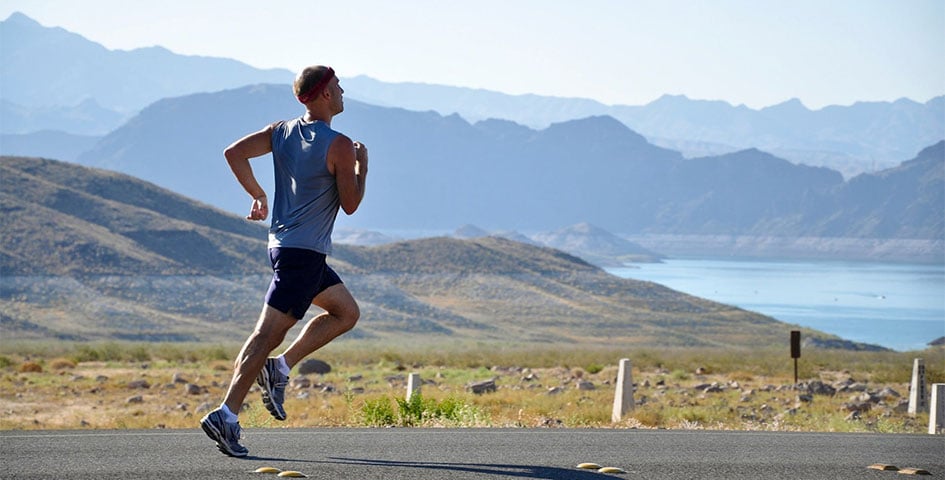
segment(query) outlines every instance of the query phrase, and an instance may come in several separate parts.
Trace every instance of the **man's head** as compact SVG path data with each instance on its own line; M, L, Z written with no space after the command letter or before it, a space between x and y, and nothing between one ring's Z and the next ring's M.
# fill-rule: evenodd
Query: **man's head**
M335 77L334 71L331 67L320 65L306 67L297 74L294 84L294 92L296 96L301 103L305 104L317 98L332 82Z

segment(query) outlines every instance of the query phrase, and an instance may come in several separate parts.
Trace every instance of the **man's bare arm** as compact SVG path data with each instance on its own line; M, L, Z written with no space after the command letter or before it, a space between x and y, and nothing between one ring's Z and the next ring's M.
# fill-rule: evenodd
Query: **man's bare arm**
M250 213L246 218L250 220L265 220L268 215L268 205L266 193L256 179L249 160L271 152L271 142L272 124L263 129L239 139L224 150L224 155L230 168L246 192L253 198L253 202Z
M357 210L364 196L368 166L368 155L366 146L357 142L352 142L347 136L339 135L332 143L329 149L328 156L329 171L335 176L340 198L341 206L347 215L351 215Z

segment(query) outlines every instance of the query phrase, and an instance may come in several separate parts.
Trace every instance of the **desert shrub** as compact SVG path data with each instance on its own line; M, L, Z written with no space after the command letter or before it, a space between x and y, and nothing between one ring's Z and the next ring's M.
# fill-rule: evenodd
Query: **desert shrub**
M40 364L31 361L27 361L20 364L18 371L22 373L39 373L43 372L43 368Z
M76 362L70 359L62 358L57 358L50 361L49 366L52 370L59 370L72 369L76 367Z
M395 424L395 415L389 398L385 397L370 399L366 399L361 409L363 424L370 426L390 426Z

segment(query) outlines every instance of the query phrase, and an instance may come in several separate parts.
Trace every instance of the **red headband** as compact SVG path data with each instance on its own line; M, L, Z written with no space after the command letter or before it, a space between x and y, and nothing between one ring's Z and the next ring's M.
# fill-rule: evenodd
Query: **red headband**
M334 71L331 67L327 67L327 71L321 80L318 82L311 88L297 97L300 102L304 104L309 102L322 92L327 85L335 75Z

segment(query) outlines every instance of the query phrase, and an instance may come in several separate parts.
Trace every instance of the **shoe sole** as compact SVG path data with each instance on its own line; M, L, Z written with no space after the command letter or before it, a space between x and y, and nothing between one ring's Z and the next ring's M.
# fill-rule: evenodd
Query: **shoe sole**
M277 420L282 421L286 420L286 415L283 409L278 409L272 401L270 393L266 386L269 382L269 373L265 366L257 377L256 382L258 386L262 389L262 396L263 404L272 416Z
M212 440L214 440L218 449L224 454L235 457L243 457L248 455L248 451L244 452L237 452L233 451L226 446L227 442L221 440L223 437L222 433L209 422L205 422L201 421L201 426L206 435Z

